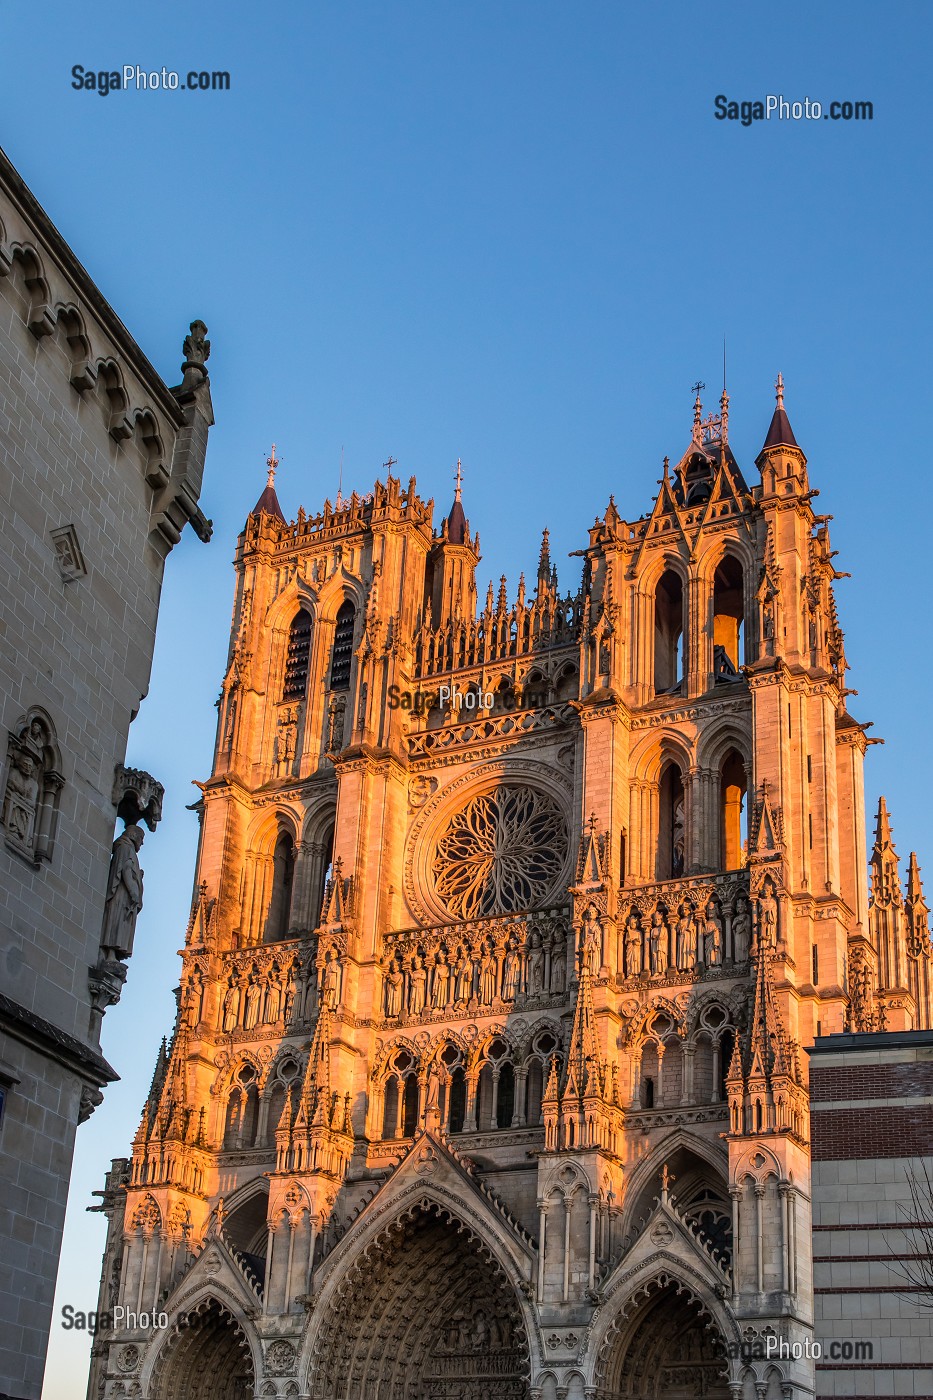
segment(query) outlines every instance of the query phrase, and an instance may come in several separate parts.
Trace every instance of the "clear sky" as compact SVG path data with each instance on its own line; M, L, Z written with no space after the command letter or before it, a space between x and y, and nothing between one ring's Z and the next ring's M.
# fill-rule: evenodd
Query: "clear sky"
M450 2L220 4L13 5L2 5L0 142L157 368L176 383L186 323L198 315L210 325L215 416L202 503L216 530L207 548L188 533L169 561L151 692L131 733L130 759L166 782L166 819L143 848L146 900L123 1001L105 1017L104 1051L124 1076L79 1135L57 1303L87 1310L96 1302L103 1222L83 1212L111 1156L128 1153L161 1035L170 1025L197 838L191 779L207 777L230 616L234 538L266 479L263 461L274 438L282 459L278 487L287 514L334 496L343 452L345 489L368 490L389 454L446 511L457 457L464 459L466 513L483 538L480 580L534 571L542 526L549 525L563 586L577 587L580 561L566 559L611 493L630 518L649 509L664 454L680 457L690 431L692 382L706 380L708 407L719 394L723 335L728 343L732 443L748 478L770 418L776 372L785 374L788 411L850 580L836 585L860 719L873 719L888 746L869 751L869 803L887 793L901 855L916 846L933 879L933 834L929 826L930 562L931 88L932 9L924 0L838 4ZM71 66L98 69L229 70L229 92L95 93L71 88ZM716 121L716 95L738 100L872 101L874 121ZM83 1398L88 1339L54 1327L46 1400Z

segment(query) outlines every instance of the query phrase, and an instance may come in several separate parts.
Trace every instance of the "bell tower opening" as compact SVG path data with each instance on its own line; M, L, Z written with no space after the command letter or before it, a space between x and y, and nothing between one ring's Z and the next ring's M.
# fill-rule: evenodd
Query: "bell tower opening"
M655 622L655 694L671 693L680 683L682 678L682 647L684 631L684 592L681 577L672 570L666 570L659 580L655 590L654 618Z
M713 634L714 648L721 648L715 669L717 676L729 670L737 673L744 660L744 575L740 562L731 555L725 555L714 574L713 601ZM729 667L722 666L723 656L729 661Z
M678 878L684 874L686 866L686 834L684 785L680 769L676 763L670 761L663 770L659 787L659 836L656 867L656 879L663 880Z
M295 861L295 849L291 834L281 831L275 845L273 859L273 883L266 928L266 942L278 941L287 938L290 919Z
M747 782L745 764L740 754L732 748L726 756L721 769L721 868L725 870L737 870L745 864L747 850Z

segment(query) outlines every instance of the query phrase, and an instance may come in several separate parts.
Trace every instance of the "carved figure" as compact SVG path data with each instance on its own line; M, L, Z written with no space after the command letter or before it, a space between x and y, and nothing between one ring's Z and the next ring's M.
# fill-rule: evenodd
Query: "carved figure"
M3 814L3 823L9 837L14 843L31 852L34 842L39 785L36 776L37 763L31 754L22 749L14 749L11 755L6 787Z
M552 955L551 974L551 992L555 995L563 995L566 988L566 949L564 937L558 935L555 939Z
M641 931L636 916L631 914L626 924L624 945L625 967L625 977L637 977L642 972L641 943Z
M660 910L656 909L652 915L652 921L649 933L649 946L650 968L652 975L662 976L666 975L669 961L669 931Z
M496 962L494 956L487 950L480 964L479 983L479 998L482 1005L491 1005L496 996Z
M591 903L587 908L584 915L582 933L582 966L585 967L590 976L598 976L601 939L601 931L596 907Z
M427 974L421 962L420 958L416 955L413 959L409 975L409 1004L408 1008L411 1015L420 1015L424 1010L426 999L426 992Z
M528 958L528 990L530 995L540 994L543 987L543 976L544 954L538 932L532 932L529 939Z
M695 943L695 929L688 905L682 905L676 927L675 958L677 968L681 971L691 970L695 963L696 958Z
M464 951L457 963L455 981L455 1003L462 1006L468 1003L472 994L473 968L472 962Z
M259 1021L260 1005L262 993L262 987L258 980L251 979L246 991L246 1004L244 1020L244 1028L248 1030L255 1028Z
M223 1009L223 1030L227 1032L235 1030L238 1024L239 1015L240 993L237 984L231 979L229 986L224 998Z
M436 1009L446 1008L449 999L450 985L450 971L445 953L442 949L438 954L432 981L432 1006Z
M336 1009L340 998L340 966L335 952L331 951L328 955L327 961L323 970L321 990L322 1004L331 1010Z
M101 951L117 960L124 960L132 954L136 920L143 904L143 873L140 867L137 854L143 842L144 834L139 826L130 823L113 844L101 940Z
M743 963L748 959L751 927L746 903L744 899L740 899L737 906L737 910L732 922L733 950L735 964Z
M704 927L704 960L707 967L715 967L720 965L722 960L722 924L716 912L715 906L711 903L707 908L707 915Z
M508 1000L513 1000L517 994L520 974L520 963L514 942L510 938L504 962L503 977L503 999Z
M759 939L762 947L768 949L775 948L777 932L777 903L773 893L773 886L769 879L764 886L759 897Z
M297 992L297 985L294 970L293 968L290 973L285 992L284 1005L284 1020L286 1024L291 1021Z
M283 991L278 972L273 972L268 979L264 1015L265 1023L276 1023L280 1019L282 1007Z
M387 1018L395 1018L401 1014L403 977L394 958L390 963L385 979L385 1013Z

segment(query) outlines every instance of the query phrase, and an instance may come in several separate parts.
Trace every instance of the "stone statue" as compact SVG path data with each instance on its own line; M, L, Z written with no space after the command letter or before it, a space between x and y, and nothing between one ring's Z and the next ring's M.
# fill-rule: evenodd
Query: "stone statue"
M510 939L504 962L503 979L503 999L512 1000L517 996L520 974L520 964L518 955L516 951L514 942Z
M494 956L487 950L480 964L479 987L479 999L482 1005L491 1005L496 995L496 962Z
M282 986L278 973L273 971L268 980L264 1017L265 1023L275 1023L280 1019L282 1004Z
M414 1015L419 1015L424 1011L426 1000L426 992L427 974L421 962L420 958L416 955L413 959L409 975L409 1014Z
M681 905L680 916L676 925L675 954L675 960L678 970L685 971L691 969L696 956L691 957L692 923L687 905Z
M37 764L35 758L23 749L14 749L11 754L6 786L3 814L3 823L9 838L19 847L32 853L34 843L39 784L36 776Z
M445 953L442 949L438 954L433 974L432 987L432 1006L436 1009L446 1009L449 998L450 971Z
M297 984L294 969L291 969L285 991L284 1002L284 1020L286 1024L291 1021L294 1008L295 999L297 994Z
M101 940L101 951L120 962L132 954L136 920L143 904L143 873L140 867L137 854L143 842L144 833L137 824L129 824L113 844Z
M625 977L635 977L641 973L641 931L636 917L633 913L629 918L626 925L624 946L625 964Z
M769 879L764 886L759 897L759 939L762 947L768 949L774 948L776 944L777 932L777 903L773 893L773 886Z
M737 906L737 910L732 922L733 952L735 964L743 963L748 959L750 938L750 920L745 899L740 899Z
M685 802L681 796L675 803L673 815L672 852L672 877L676 878L683 875L685 867Z
M239 1016L240 993L236 982L231 978L223 1003L223 1031L230 1032L237 1028Z
M543 975L544 955L539 936L537 932L532 932L529 939L528 962L528 991L530 995L540 994L543 987Z
M716 967L720 965L722 960L722 926L714 904L710 903L707 908L707 915L704 927L704 960L707 967Z
M328 955L323 971L321 988L322 1004L330 1010L336 1009L340 998L340 966L335 952L331 951Z
M248 1030L255 1028L259 1022L260 1004L262 993L262 987L258 980L251 979L246 991L246 1005L244 1021L244 1028Z
M582 930L582 965L592 977L597 976L599 968L601 937L601 931L596 907L591 903L587 908L584 916Z
M563 995L566 988L566 950L565 941L562 936L556 935L552 954L551 975L551 992L555 995Z
M390 963L385 979L385 1013L387 1018L395 1018L401 1014L403 976L394 958Z
M660 910L656 909L652 915L652 920L649 932L649 945L650 967L652 975L662 976L666 975L669 961L669 932Z
M473 964L464 951L457 963L455 981L455 1004L460 1005L466 1005L472 996Z

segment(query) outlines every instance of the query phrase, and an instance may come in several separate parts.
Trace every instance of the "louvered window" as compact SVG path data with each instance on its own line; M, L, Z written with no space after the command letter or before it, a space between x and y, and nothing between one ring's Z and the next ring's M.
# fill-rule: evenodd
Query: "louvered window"
M348 601L343 603L337 614L335 627L331 669L331 690L348 690L350 685L355 617L355 609L353 604Z
M292 621L289 635L282 700L299 700L304 698L307 688L312 631L313 625L311 615L302 609Z

